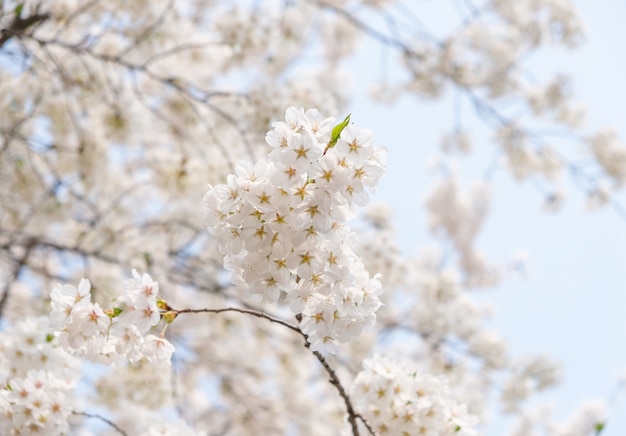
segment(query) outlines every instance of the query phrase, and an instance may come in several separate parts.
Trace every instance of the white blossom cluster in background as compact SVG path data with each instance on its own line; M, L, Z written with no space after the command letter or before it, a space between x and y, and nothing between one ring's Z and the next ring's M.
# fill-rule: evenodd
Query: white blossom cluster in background
M311 346L333 368L347 392L353 379L352 403L379 435L488 434L492 411L512 423L507 436L590 436L605 427L613 435L612 411L602 402L588 403L561 424L554 419L562 410L534 412L538 394L560 381L560 366L544 356L516 356L512 345L490 325L491 306L472 291L503 285L512 270L484 252L482 235L499 198L488 181L502 171L518 182L538 185L551 211L564 203L565 193L559 182L567 172L586 195L590 209L617 205L626 181L626 146L613 129L584 128L584 113L566 73L535 71L529 61L550 45L576 47L583 39L583 26L571 0L506 0L421 2L390 0L107 0L0 0L0 411L0 435L46 434L109 435L275 434L330 435L351 433L348 401L335 391L327 370L302 345L302 336L284 325L295 318ZM427 149L432 127L419 118L413 100L450 104L454 119L440 143L440 176L430 184L413 183L402 198L402 208L430 191L423 205L431 235L403 254L388 207L375 206L348 225L385 170L385 153L372 145L372 132L320 115L350 112L350 100L373 86L379 102L407 101L411 110L390 109L373 120L398 131L393 153ZM465 183L466 162L494 153L486 175L479 183ZM190 309L175 311L159 298L163 290L176 307ZM399 359L401 366L383 358L362 360L377 353ZM152 274L137 274L120 286L132 268ZM430 21L431 5L446 12ZM483 141L481 121L492 134Z
M537 434L555 436L598 436L604 433L609 412L609 408L604 401L589 399L578 405L563 423L556 422L550 417L554 412L553 407L546 405L536 406L522 413L519 420L509 434L509 436L525 436Z
M169 363L175 347L164 337L150 333L162 318L157 304L158 282L153 281L148 274L139 275L137 271L133 270L134 278L126 281L124 285L124 294L116 299L112 308L105 311L99 304L91 302L91 286L89 280L83 278L77 287L67 284L57 286L51 293L51 327L58 331L59 343L67 350L94 361L107 364L118 362L124 359L130 362L136 362L143 358L156 363Z
M429 214L429 224L431 232L437 236L446 238L455 246L459 259L458 263L461 270L465 274L466 285L482 287L492 286L500 280L500 271L486 259L484 255L475 248L475 241L488 214L490 206L490 186L482 182L475 183L469 187L465 187L455 174L450 174L434 187L425 201L425 206Z
M467 406L459 403L452 395L445 378L417 371L396 363L378 355L373 358L364 360L363 369L357 376L352 387L352 396L358 409L367 419L369 424L379 435L409 435L468 436L478 434L475 429L478 419L467 412Z
M75 404L74 389L81 376L79 360L65 352L58 344L56 339L49 330L47 317L33 318L29 317L0 332L0 434L5 435L23 434L28 435L63 435L69 428L69 419Z
M265 138L273 149L266 158L253 165L249 163L238 164L236 175L229 175L226 184L211 187L205 197L205 219L209 229L217 238L225 267L233 272L233 282L260 299L272 302L285 300L295 315L301 315L300 325L313 349L335 353L339 342L345 342L359 335L363 327L373 323L380 301L381 284L377 277L371 277L351 247L352 234L346 223L354 214L355 206L364 206L368 200L367 188L373 189L385 170L385 152L373 146L373 132L348 125L347 120L333 129L332 118L323 118L316 109L305 110L291 107L286 111L285 122L277 122Z
M511 365L512 369L511 374L508 379L503 384L503 388L501 394L501 398L503 409L510 413L518 410L523 402L533 394L543 390L548 387L553 386L560 381L562 369L561 366L548 357L539 355L531 358L525 358Z

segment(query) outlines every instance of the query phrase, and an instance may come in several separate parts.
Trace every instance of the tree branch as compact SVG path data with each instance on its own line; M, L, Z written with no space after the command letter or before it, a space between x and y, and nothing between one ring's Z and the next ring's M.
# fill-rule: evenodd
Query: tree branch
M329 364L321 353L317 351L312 351L329 375L329 381L336 388L343 399L347 409L348 415L348 420L350 423L352 428L353 436L359 436L357 417L364 423L370 434L376 436L376 434L364 418L354 410L353 406L348 394L339 379L334 369ZM305 347L310 349L310 344L307 340Z
M96 414L92 414L84 412L72 411L72 415L83 416L89 418L93 418L98 419L107 424L113 428L120 434L123 436L128 436L126 432L113 422L106 418L100 415Z
M2 48L6 42L8 42L11 38L16 37L22 36L26 30L30 27L39 23L49 18L49 14L45 13L46 14L37 14L30 16L26 18L21 18L17 13L15 18L9 27L5 29L0 30L0 48Z
M299 327L276 317L267 314L261 311L246 309L231 307L227 308L215 309L203 308L205 309L171 309L168 311L177 315L187 313L216 313L229 312L236 312L251 315L259 318L263 318L275 323L282 325L304 336Z
M96 53L87 48L84 43L72 44L56 39L43 39L28 35L31 40L44 47L50 45L63 48L77 55L84 55L101 62L114 64L131 72L138 72L159 83L174 90L191 101L202 104L218 117L227 122L239 135L248 154L254 159L253 149L244 129L240 125L236 118L210 101L213 97L227 97L231 96L247 98L246 94L239 94L223 91L211 91L189 82L179 77L163 77L150 70L148 62L141 64L135 64L123 59L124 52L115 56ZM188 44L179 46L181 51L188 49ZM156 55L148 60L153 61ZM204 46L214 45L211 43Z
M316 351L311 351L322 365L328 374L330 383L336 388L345 403L348 415L348 420L352 428L352 432L353 436L359 436L357 419L361 420L371 435L377 436L364 417L357 413L355 411L349 396L344 387L341 383L335 371L320 352ZM251 315L259 318L263 318L275 323L282 325L300 334L305 340L305 347L310 350L310 344L308 341L308 336L297 326L281 319L270 315L261 311L231 307L228 308L214 309L205 308L201 309L173 309L168 307L166 311L177 315L187 313L211 313L236 312ZM295 317L300 321L301 315Z
M10 288L13 281L17 279L22 269L27 263L32 249L34 245L35 245L33 241L29 241L24 247L24 253L20 258L16 260L16 264L12 275L7 281L4 287L2 295L0 298L0 317L2 317L5 307L9 297L10 292Z

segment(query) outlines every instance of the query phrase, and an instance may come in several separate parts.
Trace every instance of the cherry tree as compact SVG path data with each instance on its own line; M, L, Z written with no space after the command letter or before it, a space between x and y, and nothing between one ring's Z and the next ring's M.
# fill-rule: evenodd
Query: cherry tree
M546 208L555 209L564 201L559 175L568 173L593 207L611 206L622 213L615 196L626 180L626 148L613 130L589 131L584 128L584 106L573 100L572 84L561 74L539 80L527 70L526 59L550 46L578 47L584 40L583 24L568 0L459 0L455 29L443 35L431 32L409 3L390 0L268 0L225 2L215 0L81 1L0 0L0 311L0 427L2 434L155 435L281 434L468 435L487 434L495 413L511 420L510 435L588 435L601 433L610 420L606 404L588 401L564 421L531 404L534 397L561 381L561 364L545 355L518 356L508 350L506 339L489 325L490 306L473 297L472 290L496 287L511 277L517 265L492 261L475 243L490 209L489 179L466 183L450 162L481 147L457 117L441 141L437 175L424 203L435 243L408 256L401 251L389 207L369 201L386 169L386 157L400 149L362 125L347 83L360 74L350 59L360 50L384 52L384 60L370 59L370 68L382 70L379 80L369 83L373 104L389 105L389 123L394 123L393 101L407 97L434 102L453 91L491 131L498 165L518 181L538 180L546 189ZM561 133L558 142L541 133L548 127Z

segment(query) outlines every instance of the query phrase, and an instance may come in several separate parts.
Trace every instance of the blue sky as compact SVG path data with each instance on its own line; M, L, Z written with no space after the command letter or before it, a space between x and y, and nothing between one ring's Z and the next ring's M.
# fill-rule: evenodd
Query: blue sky
M626 366L626 220L613 210L605 209L590 213L585 210L584 194L566 177L561 180L567 191L566 204L559 213L542 212L542 194L531 183L517 183L502 169L493 174L493 201L491 213L476 243L491 259L505 262L519 248L530 254L532 273L528 279L508 281L496 289L483 294L495 303L497 312L492 324L508 338L513 355L545 352L564 363L565 379L560 387L551 391L545 398L556 403L557 416L566 417L585 398L607 398L615 391L617 373ZM427 241L427 218L420 204L434 179L428 169L429 159L435 154L441 133L452 128L454 94L449 92L441 102L422 102L405 97L392 107L373 106L361 94L363 85L379 71L371 66L374 51L369 51L356 62L363 73L355 83L356 96L351 116L357 124L374 130L377 143L389 148L389 171L374 199L388 201L394 208L399 240L405 253L412 254ZM589 2L577 0L576 5L586 27L587 41L577 51L549 50L528 60L527 67L542 78L551 72L566 72L573 80L575 99L586 103L588 111L586 129L590 132L602 127L613 127L626 142L626 125L621 105L626 99L626 53L621 46L625 38L626 3L617 1ZM459 161L468 177L481 177L493 156L492 145L479 139L488 137L485 128L472 116L469 104L463 104L463 122L478 138L473 157ZM416 3L421 19L433 29L446 27L454 13L453 1L427 0ZM614 404L603 436L626 435L626 398ZM503 428L495 427L490 434L499 435Z

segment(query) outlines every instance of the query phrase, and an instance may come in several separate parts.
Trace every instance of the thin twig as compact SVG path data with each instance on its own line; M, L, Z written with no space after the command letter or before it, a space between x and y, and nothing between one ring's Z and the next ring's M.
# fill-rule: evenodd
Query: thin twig
M338 391L346 406L348 414L348 420L352 428L353 436L359 436L358 424L357 423L357 417L361 420L368 430L370 434L376 436L376 434L365 419L359 414L355 412L350 397L341 383L334 369L328 363L323 355L318 351L312 351L312 352L328 373L330 382ZM307 340L305 347L310 349L310 344Z
M21 35L29 38L44 47L51 45L59 47L68 50L77 55L84 55L105 63L111 63L123 68L130 72L138 72L159 83L175 90L192 101L202 104L213 113L228 123L239 135L248 154L254 159L254 154L252 146L244 130L235 117L226 112L216 105L210 102L213 97L241 96L229 92L204 90L199 87L180 78L176 77L163 77L153 72L147 63L141 64L135 64L124 59L120 55L110 56L112 55L99 54L88 49L81 44L72 44L56 39L49 39L37 38L32 35Z
M213 309L206 308L202 309L170 309L170 311L176 314L193 313L213 313L232 312L236 312L251 315L257 317L266 319L270 321L284 326L304 336L299 327L288 322L265 313L261 311L246 309L231 307L227 308Z
M124 436L128 436L128 434L117 425L108 419L102 416L97 414L93 414L84 412L72 411L72 415L83 416L89 418L93 418L98 419L107 424L113 428L120 434Z
M24 246L24 253L20 258L16 260L16 264L11 278L7 281L4 287L2 296L0 298L0 318L2 315L9 297L12 282L18 278L23 267L27 265L28 259L34 245L35 244L31 241Z
M330 383L336 388L345 403L348 415L348 420L352 428L352 432L353 436L359 436L357 419L361 420L368 430L370 434L376 436L374 431L363 417L355 411L349 396L339 379L335 371L326 360L324 356L318 351L311 351L322 365L328 374ZM205 308L203 309L176 309L168 308L167 311L177 315L187 313L212 313L235 312L252 315L253 316L266 319L274 323L280 324L300 334L305 340L305 347L310 350L310 344L308 341L308 336L297 326L288 322L260 311L256 310L228 307L230 308L212 309ZM300 316L297 316L298 321Z

